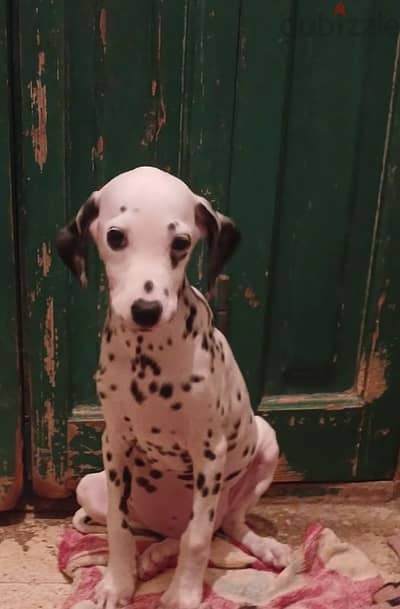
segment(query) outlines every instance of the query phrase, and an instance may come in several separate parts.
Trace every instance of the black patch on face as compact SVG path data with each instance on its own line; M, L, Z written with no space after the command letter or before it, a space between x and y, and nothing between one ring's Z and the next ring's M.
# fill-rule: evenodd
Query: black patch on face
M173 404L172 403L171 408L173 410L180 410L182 407L182 403L178 402L177 402Z
M151 469L149 473L150 477L155 478L153 479L158 479L162 478L163 475L161 471L155 469Z
M160 429L156 427L152 427L151 429L151 433L155 434L159 434L160 433Z
M117 473L116 470L112 469L110 469L109 472L108 471L110 481L113 482L115 481L117 477Z
M123 494L120 501L119 508L123 513L128 514L128 507L127 503L129 499L131 494L131 490L132 476L129 469L126 465L123 470L123 474L122 478L124 486Z
M158 384L156 382L152 381L149 386L149 391L152 393L154 393L158 391Z
M207 497L209 493L209 491L208 487L204 486L206 487L203 487L202 492L201 490L202 497Z
M136 478L136 480L137 484L149 493L151 493L157 490L156 486L155 486L146 478L141 476Z
M225 481L226 481L230 480L237 476L241 473L241 470L238 470L233 472L226 477L225 476Z
M116 356L112 353L109 353L108 356L109 361L114 361L115 357Z
M190 380L192 381L190 382L196 383L200 382L204 380L204 376L198 375L191 375Z
M108 451L106 454L106 457L107 461L111 461L112 459L112 453Z
M154 285L152 281L148 280L144 283L144 291L147 293L151 293L153 290L154 289Z
M145 462L139 457L136 457L134 460L134 464L139 467L141 467L145 466Z
M214 495L218 494L220 490L220 483L216 483L213 488L212 493Z
M145 396L139 388L137 384L136 380L133 380L131 384L131 392L136 402L141 403L145 400Z
M191 389L191 384L189 383L185 383L181 385L182 390L186 392L189 392Z
M205 478L204 474L200 472L197 477L196 485L199 490L201 490L203 487L205 483Z
M173 392L173 388L171 384L167 383L166 383L162 385L160 389L160 396L166 399L170 398L171 397Z
M214 509L210 509L209 514L209 519L211 523L214 519L215 513Z
M210 460L215 460L216 458L216 456L214 452L209 449L206 449L203 454L204 454L204 457Z
M191 333L193 329L193 325L195 317L196 317L197 311L196 307L193 305L191 305L188 317L186 319L186 331L189 335Z

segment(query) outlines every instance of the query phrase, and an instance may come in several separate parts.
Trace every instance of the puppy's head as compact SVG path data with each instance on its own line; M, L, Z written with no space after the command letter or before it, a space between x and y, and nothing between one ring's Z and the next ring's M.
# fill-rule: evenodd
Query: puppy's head
M97 246L99 254L104 263L110 291L110 302L113 312L134 330L151 329L162 323L168 323L177 311L179 290L183 283L187 264L198 239L205 238L208 243L208 284L211 289L220 271L239 243L240 237L239 232L230 219L215 211L205 199L196 195L180 180L167 173L151 167L141 167L120 175L110 181L100 190L93 193L79 211L76 217L60 231L56 242L59 255L84 287L86 283L87 249L89 237L93 239Z

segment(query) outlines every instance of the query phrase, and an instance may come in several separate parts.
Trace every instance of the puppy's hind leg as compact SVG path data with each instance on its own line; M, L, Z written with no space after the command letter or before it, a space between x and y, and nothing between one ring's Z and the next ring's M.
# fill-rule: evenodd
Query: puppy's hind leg
M289 562L291 552L289 546L285 545L270 537L263 537L253 532L246 524L246 515L251 508L255 506L259 499L268 489L273 479L279 456L279 449L274 432L267 423L257 416L256 421L258 428L258 447L253 460L244 478L239 481L237 486L232 489L232 498L231 509L222 522L222 529L233 539L240 543L255 556L264 562L279 568L287 566Z

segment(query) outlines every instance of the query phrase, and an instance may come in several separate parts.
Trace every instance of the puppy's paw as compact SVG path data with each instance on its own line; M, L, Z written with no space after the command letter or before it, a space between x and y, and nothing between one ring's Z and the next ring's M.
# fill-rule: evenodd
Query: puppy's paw
M164 568L168 565L171 558L177 556L179 549L179 542L174 539L167 539L152 544L146 548L139 558L138 565L138 575L141 580L145 581L153 577L164 570Z
M285 568L289 564L292 553L290 546L281 543L272 538L264 538L262 544L260 544L259 552L257 552L258 557L264 562L278 568Z
M185 587L185 588L180 587L172 583L171 585L162 596L160 600L160 609L200 609L202 597L202 590L198 590L194 587L190 589Z
M126 574L116 575L108 568L103 578L96 587L95 596L96 609L118 609L129 604L134 594L135 588L135 579L133 576Z

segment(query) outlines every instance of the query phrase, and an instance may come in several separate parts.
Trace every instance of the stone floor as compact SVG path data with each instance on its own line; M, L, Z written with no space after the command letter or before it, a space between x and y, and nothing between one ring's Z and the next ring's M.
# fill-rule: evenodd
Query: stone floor
M400 500L374 505L347 502L340 504L323 501L291 499L271 500L264 499L251 516L252 526L264 534L273 534L283 541L296 545L300 543L307 525L317 521L334 530L339 537L357 545L381 568L384 574L391 579L400 579L400 560L387 545L386 538L396 532L400 532ZM56 544L62 528L71 521L69 517L53 517L38 515L31 511L25 514L21 512L0 515L0 608L5 609L59 609L69 590L69 582L58 572L56 560Z

